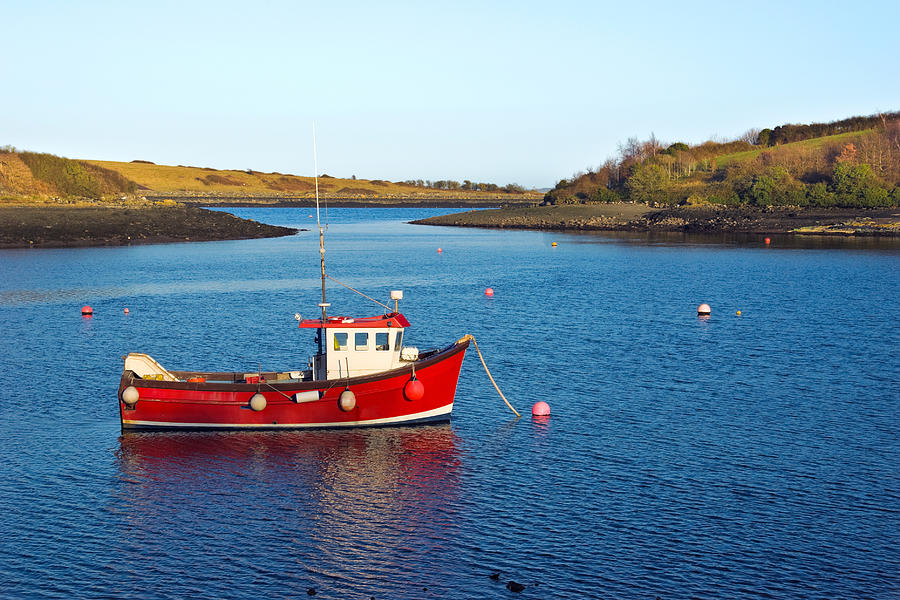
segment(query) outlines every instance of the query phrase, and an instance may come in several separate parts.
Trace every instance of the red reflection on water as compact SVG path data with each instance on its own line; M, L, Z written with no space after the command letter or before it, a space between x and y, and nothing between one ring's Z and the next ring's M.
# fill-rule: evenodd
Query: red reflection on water
M139 512L145 513L169 502L192 504L191 498L198 495L226 498L240 491L247 497L276 496L275 503L300 503L319 513L333 512L345 515L358 511L401 510L406 505L442 504L456 497L459 485L460 453L455 435L449 425L400 428L318 431L256 432L127 433L121 436L117 457L123 485L123 502Z

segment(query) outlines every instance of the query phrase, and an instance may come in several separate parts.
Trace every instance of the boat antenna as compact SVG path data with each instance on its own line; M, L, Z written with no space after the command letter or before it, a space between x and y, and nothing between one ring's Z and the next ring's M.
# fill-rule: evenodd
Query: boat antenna
M324 231L321 224L319 206L319 198L317 156L316 145L315 125L313 122L313 140L314 162L314 169L315 189L317 226L319 234L320 248L321 282L322 300L319 304L322 312L322 327L324 331L326 320L326 309L329 305L326 300L325 280L326 282L325 264Z

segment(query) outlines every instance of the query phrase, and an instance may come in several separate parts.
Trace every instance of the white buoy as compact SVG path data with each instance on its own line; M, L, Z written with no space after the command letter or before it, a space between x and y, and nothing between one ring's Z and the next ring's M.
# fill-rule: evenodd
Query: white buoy
M702 304L697 307L697 311L698 315L707 315L707 316L711 314L711 309L709 305L705 303Z
M133 386L128 386L123 391L122 396L122 400L128 408L133 408L137 403L139 399L139 393L137 389Z
M351 411L356 407L356 401L355 394L348 388L341 393L339 400L339 407L342 411L347 412Z
M267 401L264 395L258 392L251 397L250 402L250 408L255 411L259 412L265 409L267 405Z

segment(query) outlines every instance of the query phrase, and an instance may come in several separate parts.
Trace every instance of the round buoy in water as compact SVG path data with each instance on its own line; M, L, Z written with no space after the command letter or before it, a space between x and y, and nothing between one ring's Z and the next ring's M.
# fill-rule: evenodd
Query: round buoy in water
M90 316L94 313L93 312L92 308L88 305L86 305L82 307L81 314L84 316Z
M442 248L439 247L437 250L437 253L442 253Z
M553 247L557 247L557 242L552 242L551 246Z
M711 311L711 309L709 305L705 303L702 304L697 307L697 311L698 315L710 315Z
M129 310L126 306L124 309L124 314L129 314Z
M265 409L267 405L267 401L264 395L258 392L251 397L250 402L250 408L257 412L261 411Z
M128 386L123 390L122 395L122 399L123 403L130 408L133 408L137 403L139 399L139 393L137 389L133 386Z
M356 401L355 394L347 387L341 394L339 398L338 404L340 409L345 412L348 412L354 409L356 405Z
M741 316L742 313L741 310L737 310L736 314L737 316Z
M418 379L410 379L405 385L403 391L405 398L409 401L415 401L420 400L424 397L425 389L423 384Z
M548 416L551 414L549 404L543 401L539 401L534 404L532 410L532 416Z
M766 245L769 245L771 242L770 238L766 237L764 241Z
M487 288L486 288L484 292L485 296L491 297L494 295L494 291L493 288L489 287Z

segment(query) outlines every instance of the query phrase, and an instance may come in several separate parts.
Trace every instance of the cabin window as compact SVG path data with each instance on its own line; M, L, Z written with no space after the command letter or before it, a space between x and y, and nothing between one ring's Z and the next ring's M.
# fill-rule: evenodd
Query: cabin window
M395 339L395 346L394 344L395 351L399 351L401 349L402 337L402 330L396 332Z
M339 351L347 351L348 347L348 333L334 333L334 350Z
M368 332L359 332L355 334L355 350L360 351L364 351L368 349Z
M389 334L386 332L380 332L375 334L375 351L389 351Z

